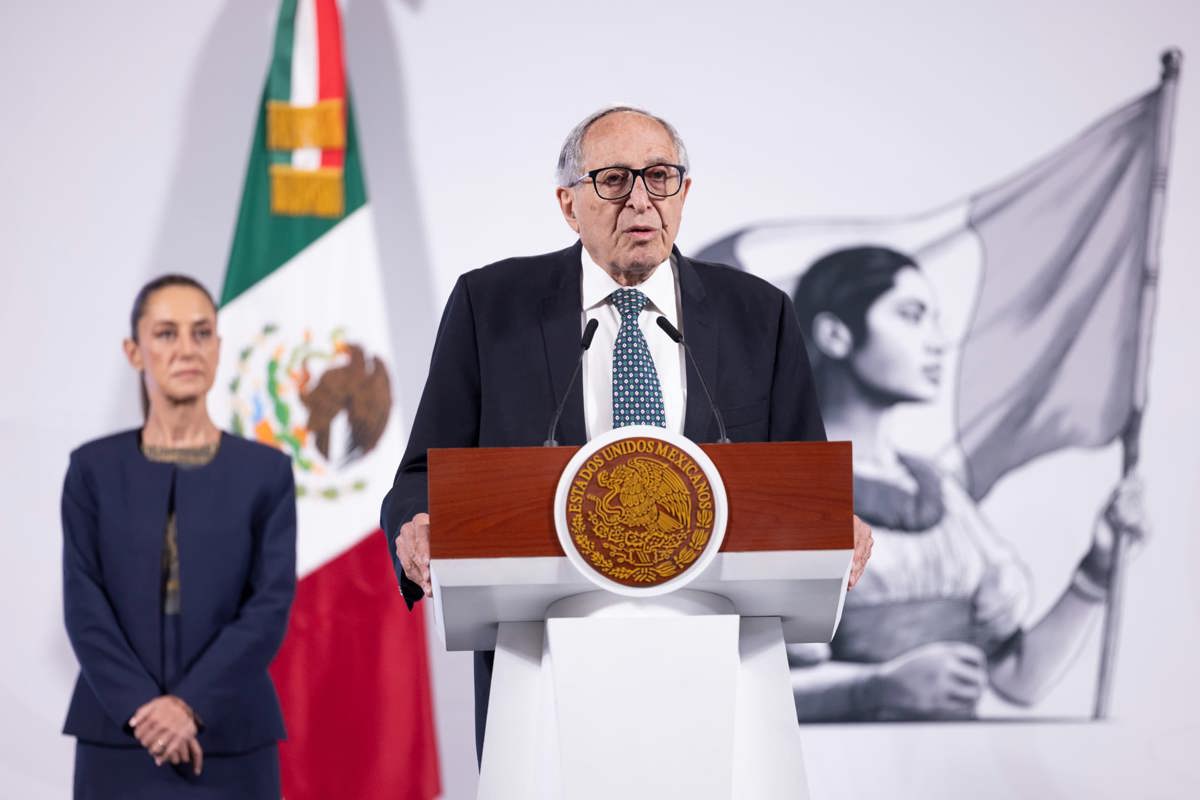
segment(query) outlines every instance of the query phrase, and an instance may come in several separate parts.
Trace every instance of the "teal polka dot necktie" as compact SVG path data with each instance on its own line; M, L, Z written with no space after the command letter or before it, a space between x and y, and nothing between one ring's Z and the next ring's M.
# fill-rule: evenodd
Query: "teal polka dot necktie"
M613 428L641 424L665 427L665 408L659 379L644 335L638 324L638 316L649 300L637 289L623 288L613 292L609 298L622 317L615 342L613 356L612 396Z

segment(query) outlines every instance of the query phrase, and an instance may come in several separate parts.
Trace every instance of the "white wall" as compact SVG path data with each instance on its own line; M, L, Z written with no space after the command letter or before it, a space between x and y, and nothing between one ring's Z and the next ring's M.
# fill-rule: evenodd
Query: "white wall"
M594 107L617 100L644 105L673 120L690 144L695 180L679 244L686 252L743 223L775 217L909 213L940 205L1010 174L1157 81L1157 54L1173 43L1186 53L1176 123L1144 465L1156 537L1132 569L1112 722L1097 725L1036 723L816 727L804 732L814 797L1186 797L1200 788L1200 684L1196 680L1200 595L1190 577L1200 556L1200 434L1195 309L1200 300L1200 147L1200 6L1193 2L739 2L482 3L463 0L353 0L346 12L348 51L371 194L377 208L406 411L415 409L439 307L457 273L505 256L557 249L572 240L552 201L552 173L557 149L568 128ZM5 123L0 128L0 259L7 291L0 295L0 338L11 351L9 390L0 395L1 614L11 637L0 665L0 796L64 797L71 777L71 743L58 735L75 666L61 627L57 502L67 452L78 442L137 421L135 384L118 351L132 294L145 279L166 269L189 271L218 288L229 244L276 7L275 0L51 4L7 1L0 5L0 74L5 75ZM472 797L474 765L469 664L462 655L436 654L435 675L446 797ZM1085 525L1094 509L1062 510L1061 487L1077 481L1085 495L1112 464L1102 455L1066 454L1000 488L1023 503L1027 515L1055 514ZM623 44L606 57L594 42L612 37Z

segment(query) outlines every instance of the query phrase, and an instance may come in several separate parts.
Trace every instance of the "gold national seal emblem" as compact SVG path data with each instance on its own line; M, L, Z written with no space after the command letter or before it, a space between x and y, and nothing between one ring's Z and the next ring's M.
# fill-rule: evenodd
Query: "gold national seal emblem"
M714 530L719 520L722 534L724 518L718 519L718 503L723 503L723 491L711 463L695 445L656 434L632 435L597 443L571 461L559 484L559 523L565 522L567 540L585 564L605 579L627 587L649 588L676 581L687 571L694 568L713 542Z

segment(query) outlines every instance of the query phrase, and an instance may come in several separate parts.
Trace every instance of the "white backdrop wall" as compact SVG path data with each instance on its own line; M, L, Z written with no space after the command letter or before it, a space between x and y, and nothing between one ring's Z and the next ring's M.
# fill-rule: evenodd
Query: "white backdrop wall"
M645 106L676 122L689 145L695 180L679 242L686 253L743 224L779 217L904 214L932 208L1008 176L1157 81L1157 55L1170 44L1185 52L1163 246L1163 272L1143 461L1155 537L1131 570L1112 720L1104 724L1031 722L806 727L806 754L814 797L1191 797L1200 791L1200 680L1200 593L1192 580L1200 553L1200 393L1194 313L1200 302L1200 77L1200 6L1193 2L741 2L474 3L463 0L351 0L345 10L347 48L370 192L377 210L404 408L415 409L441 304L458 273L505 256L554 250L572 241L552 199L556 150L570 125L599 105L619 100ZM0 195L0 335L15 356L0 404L1 610L9 641L0 664L0 797L57 798L69 793L72 743L58 734L76 666L61 627L58 496L68 451L82 440L138 422L135 383L119 352L130 301L140 283L165 270L189 271L218 289L227 256L277 0L196 0L192 2L22 3L0 4L0 63L7 85L0 166L9 188ZM1020 513L993 522L1013 530L1033 516L1064 530L1085 530L1115 470L1115 453L1063 453L998 488L1019 500ZM469 659L431 646L446 798L473 797L474 763ZM1068 707L1085 688L1067 685L1046 701ZM1063 504L1064 487L1087 501ZM622 42L608 55L595 42Z

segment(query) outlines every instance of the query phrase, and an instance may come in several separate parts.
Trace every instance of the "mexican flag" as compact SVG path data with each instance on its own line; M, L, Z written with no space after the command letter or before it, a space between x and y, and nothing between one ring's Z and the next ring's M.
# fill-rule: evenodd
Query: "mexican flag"
M271 671L284 708L289 737L280 749L285 796L290 800L313 798L434 798L440 791L423 615L405 609L378 526L379 503L389 487L405 441L399 408L371 206L368 202L345 73L337 0L283 0L222 294L219 325L223 343L221 366L209 403L216 420L236 433L280 449L293 457L298 498L298 586L286 640Z

